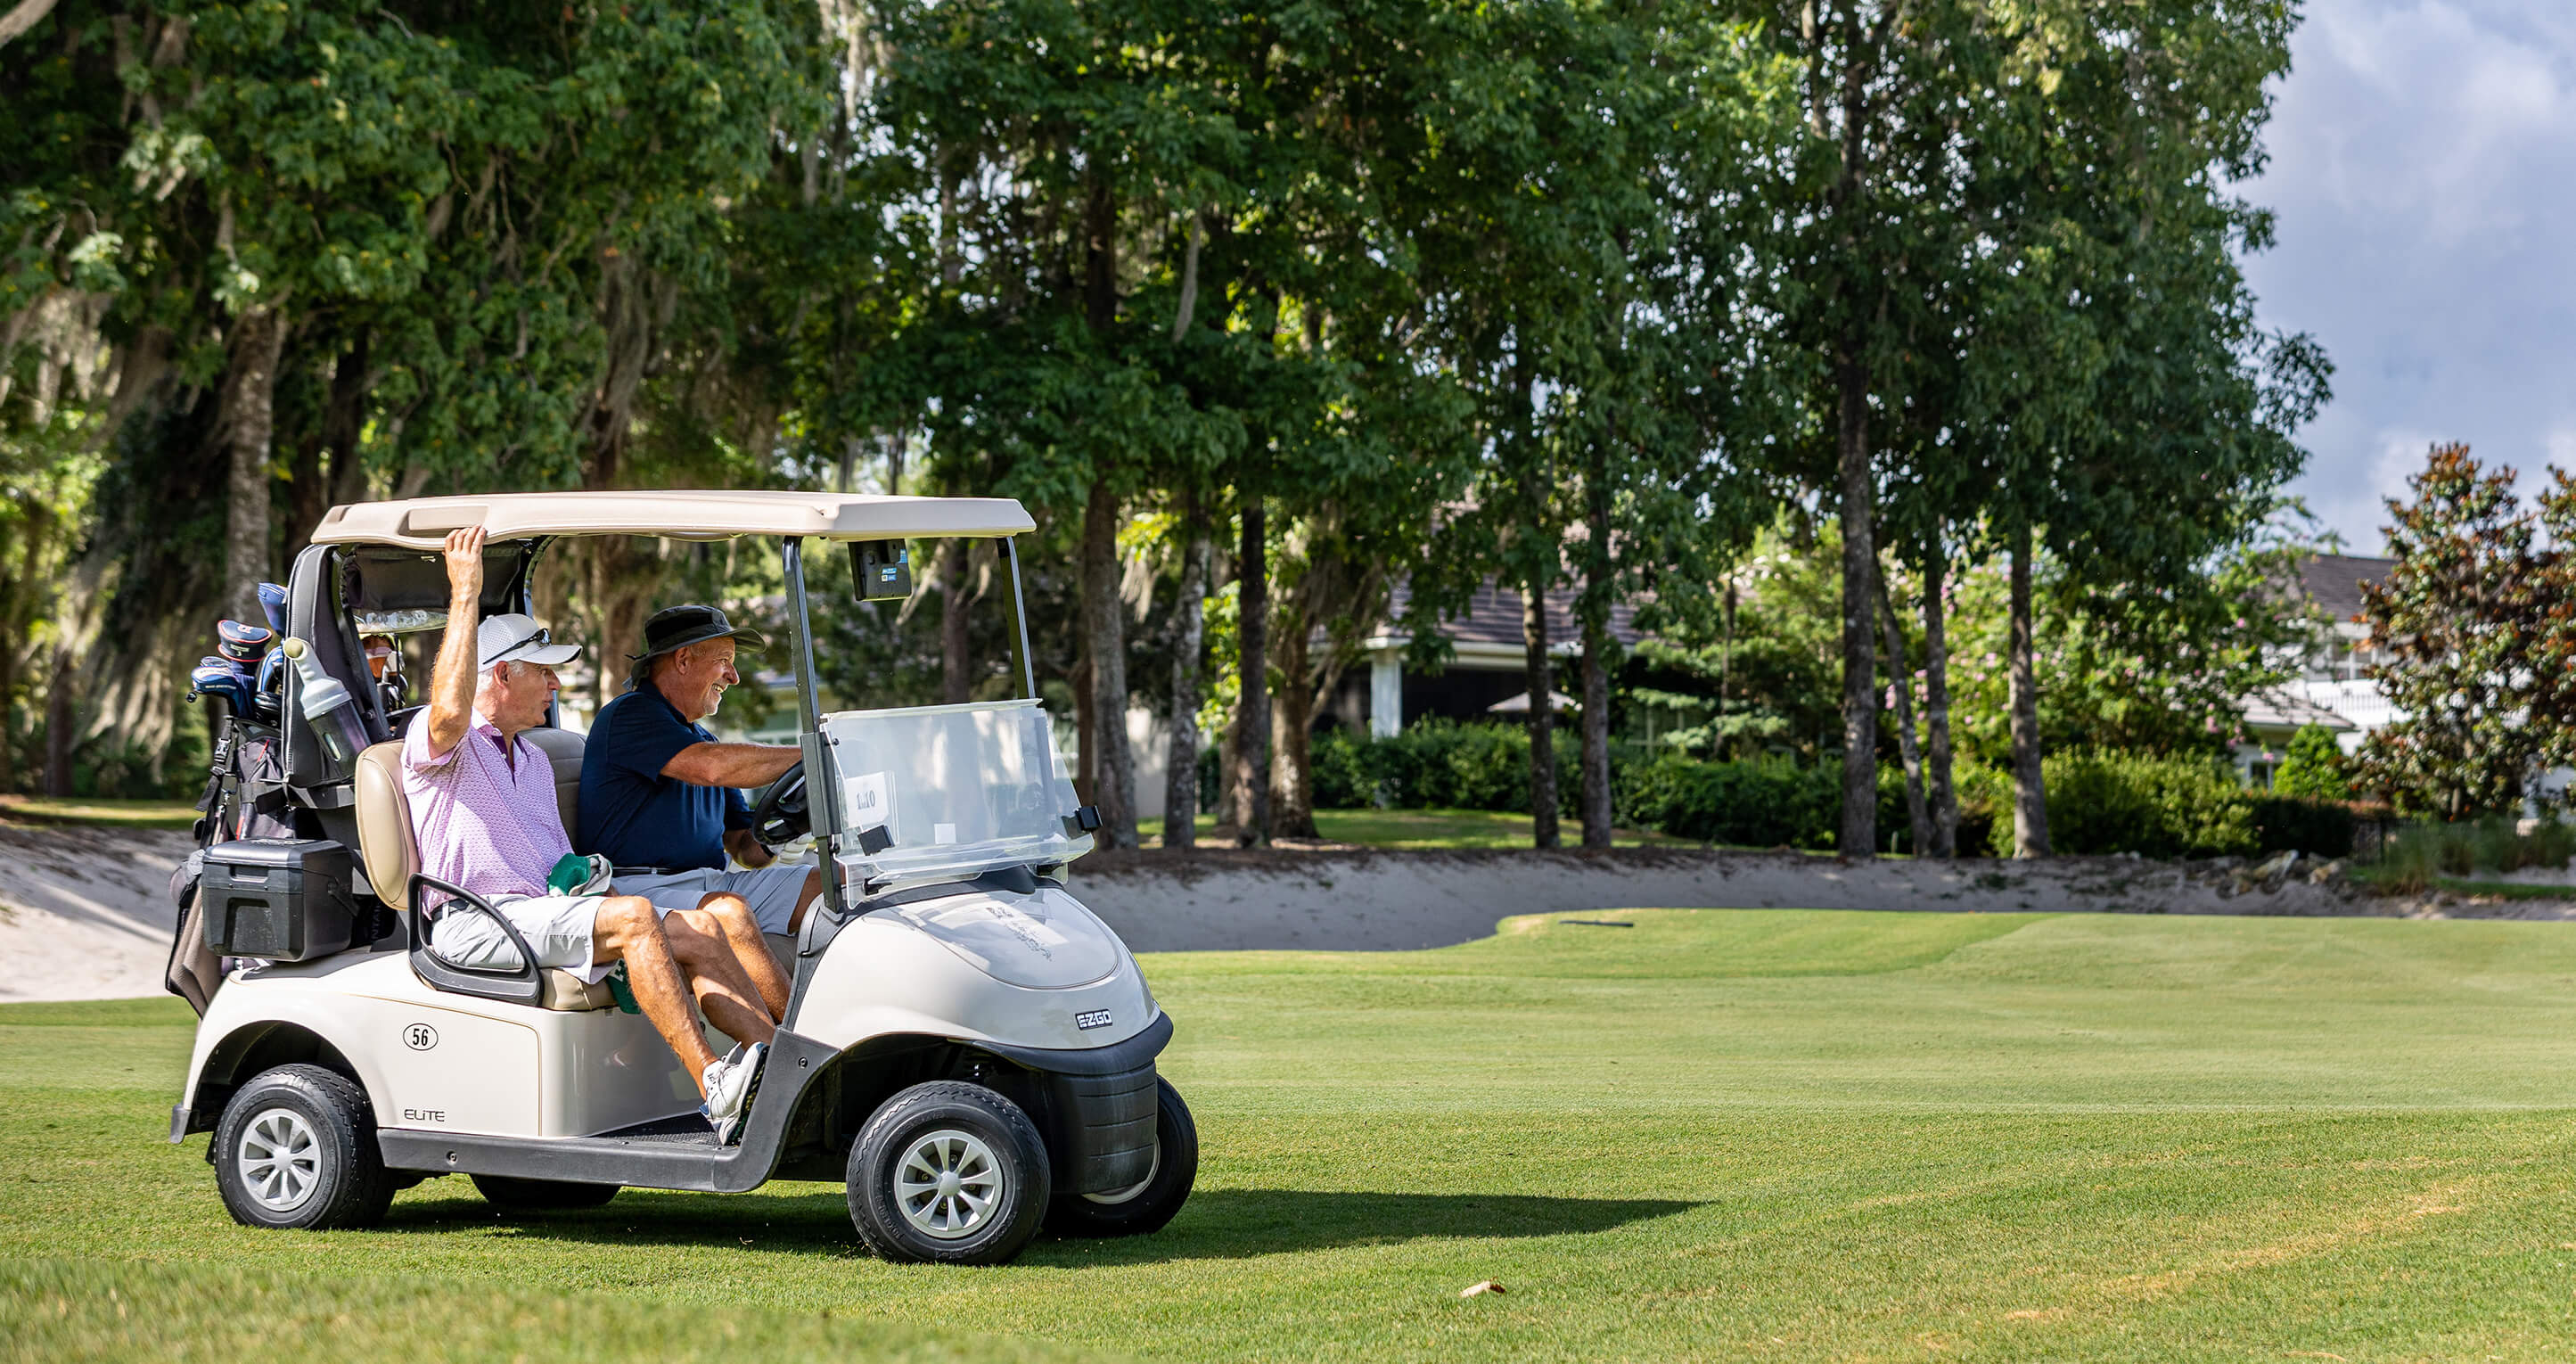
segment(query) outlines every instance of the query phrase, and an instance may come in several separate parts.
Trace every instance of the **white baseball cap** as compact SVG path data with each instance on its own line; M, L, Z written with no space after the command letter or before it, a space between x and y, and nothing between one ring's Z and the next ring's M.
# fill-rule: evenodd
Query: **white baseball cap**
M483 619L477 633L478 673L505 661L523 661L546 667L557 667L579 656L580 646L553 644L547 629L525 614L505 613Z

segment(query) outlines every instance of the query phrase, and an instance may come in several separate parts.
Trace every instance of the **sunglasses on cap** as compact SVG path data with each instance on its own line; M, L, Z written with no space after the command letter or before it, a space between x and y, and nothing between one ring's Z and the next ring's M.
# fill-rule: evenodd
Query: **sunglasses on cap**
M507 646L495 654L495 662L510 661L508 656L519 649L532 644L543 646L552 644L550 628L540 627L532 633L522 637Z

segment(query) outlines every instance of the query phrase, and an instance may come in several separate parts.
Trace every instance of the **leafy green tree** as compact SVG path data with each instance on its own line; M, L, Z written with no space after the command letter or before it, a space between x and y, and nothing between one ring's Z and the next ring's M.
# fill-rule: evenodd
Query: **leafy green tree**
M2388 500L2392 523L2384 532L2398 562L2382 580L2363 584L2364 610L2373 646L2390 657L2367 672L2403 717L2371 733L2357 756L2352 784L2390 800L2401 813L2457 820L2516 810L2528 794L2549 740L2545 727L2526 723L2542 684L2533 663L2541 616L2559 603L2540 599L2549 581L2534 539L2535 526L2517 504L2514 470L2482 468L2462 443L2432 446L2424 469L2410 477L2411 501Z
M1965 279L1988 341L1963 355L1964 428L1986 435L1970 466L1989 482L1980 524L2009 562L2016 841L2023 856L2048 852L2033 609L2040 546L2085 575L2075 605L2100 606L2128 625L2209 607L2213 560L2257 534L2278 506L2278 489L2304 462L2291 434L2323 403L2328 366L2311 340L2260 332L2237 258L2270 243L2270 218L2231 192L2261 166L2266 79L2285 68L2292 10L2282 3L2221 12L2172 0L2152 4L2034 11L2010 22L1966 203L1987 247Z
M795 107L827 87L807 8L743 3L712 23L701 6L483 13L308 1L246 9L71 0L0 51L0 118L55 135L3 146L17 240L0 317L76 312L113 388L83 399L118 514L99 521L75 579L93 617L126 620L90 661L88 732L161 736L208 612L255 613L245 595L330 502L368 493L617 482L648 372L663 360L671 317L723 280L731 251L729 215L776 158L771 128L815 124ZM23 363L13 325L0 366ZM635 573L616 590L649 590L650 573Z
M2283 760L2273 775L2272 789L2279 795L2321 800L2349 800L2352 788L2345 774L2346 762L2332 731L2319 724L2307 723L2294 732L2288 744Z
M1611 604L1644 593L1677 613L1762 517L1745 515L1750 469L1724 439L1739 411L1753 312L1739 296L1749 237L1768 220L1746 192L1740 148L1774 139L1784 106L1773 64L1712 12L1619 4L1545 4L1482 10L1428 183L1436 192L1422 226L1425 290L1445 308L1438 342L1476 403L1477 481L1469 506L1443 523L1429 562L1414 571L1412 601L1418 635L1491 576L1522 595L1534 842L1557 843L1554 738L1555 644L1543 601L1570 580L1581 663L1580 813L1588 846L1610 841Z
M1939 334L1922 316L1944 293L1950 273L1975 255L1963 210L1969 146L1992 99L2000 35L1973 0L1827 0L1823 3L1765 5L1766 32L1801 73L1801 134L1785 150L1769 191L1792 230L1774 267L1784 325L1808 357L1800 372L1812 392L1816 421L1780 449L1780 460L1840 518L1842 551L1841 654L1842 848L1862 853L1876 845L1878 499L1890 434L1883 415L1901 403L1914 358L1904 341Z

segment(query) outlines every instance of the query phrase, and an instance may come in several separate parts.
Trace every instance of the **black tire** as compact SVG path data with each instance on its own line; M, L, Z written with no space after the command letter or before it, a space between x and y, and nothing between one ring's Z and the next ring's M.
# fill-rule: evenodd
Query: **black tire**
M349 1229L374 1225L385 1216L397 1183L383 1165L370 1105L362 1088L345 1077L313 1064L290 1064L262 1072L234 1094L218 1122L210 1151L223 1201L236 1221L247 1226L288 1229Z
M1052 1234L1067 1237L1113 1237L1143 1235L1159 1231L1177 1214L1193 1188L1199 1157L1198 1139L1191 1114L1170 1081L1157 1077L1157 1147L1151 1171L1143 1182L1131 1189L1105 1194L1060 1193L1053 1199L1044 1225Z
M896 1094L876 1111L853 1144L847 1172L847 1197L854 1225L871 1253L893 1262L985 1265L1005 1262L1019 1253L1038 1230L1050 1197L1051 1173L1042 1138L1028 1116L1007 1098L983 1086L957 1080L918 1084ZM987 1191L983 1206L918 1185L909 1197L897 1188L898 1177L932 1168L911 1160L928 1149L925 1158L963 1176L964 1192L980 1186ZM938 1233L941 1222L955 1223L956 1235Z
M544 1212L592 1209L605 1205L622 1189L621 1185L584 1183L475 1174L470 1179L483 1197L496 1207L513 1212Z

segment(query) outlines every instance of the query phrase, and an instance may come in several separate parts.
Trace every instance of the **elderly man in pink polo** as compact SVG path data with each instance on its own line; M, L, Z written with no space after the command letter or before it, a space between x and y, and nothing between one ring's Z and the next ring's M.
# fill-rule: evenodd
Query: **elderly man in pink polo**
M636 1003L691 1073L705 1098L704 1111L723 1142L734 1138L775 1026L715 919L695 909L662 916L641 896L553 893L548 877L571 850L560 816L551 764L521 733L543 722L559 683L553 669L577 656L577 646L556 645L531 618L513 613L478 621L485 533L480 527L452 532L444 545L451 600L428 711L409 727L401 764L425 873L485 898L526 941L539 964L596 981L622 959ZM487 915L450 910L436 918L430 950L463 967L514 966L516 949ZM741 1043L727 1058L716 1057L690 1008L692 994L709 1022Z

